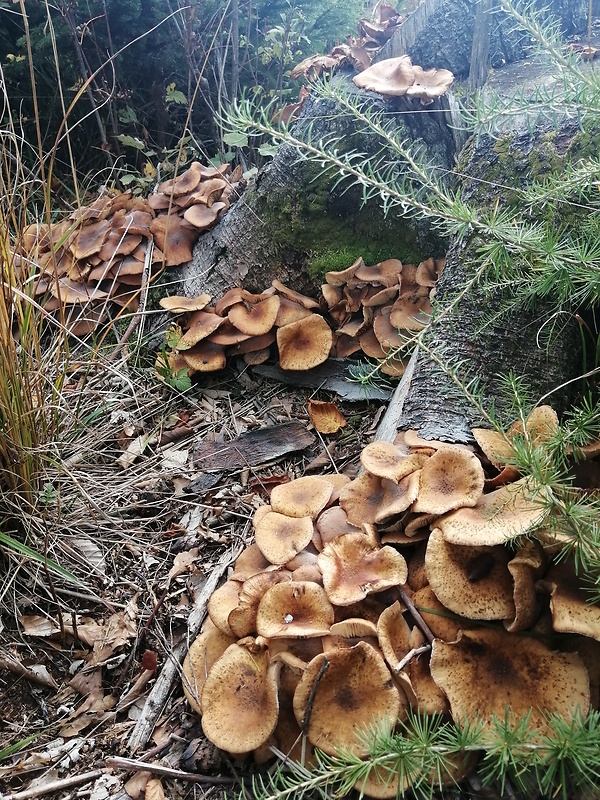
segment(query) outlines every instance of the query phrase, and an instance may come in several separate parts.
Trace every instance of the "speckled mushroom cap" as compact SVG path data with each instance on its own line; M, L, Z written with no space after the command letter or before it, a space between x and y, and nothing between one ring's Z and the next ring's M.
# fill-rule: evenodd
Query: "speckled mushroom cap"
M389 668L393 672L398 664L408 653L411 648L410 641L410 629L404 617L400 603L396 601L382 612L377 623L377 630L379 645Z
M212 625L206 627L193 642L183 662L183 690L186 698L192 707L198 714L202 714L201 697L206 678L213 666L231 644L235 643L235 639L219 630L216 626Z
M600 641L600 605L589 602L589 596L582 588L573 568L568 564L555 564L538 584L550 593L550 608L552 615L552 625L554 630L561 632L578 634L589 637Z
M333 343L333 332L323 317L317 314L313 314L304 318L281 327L277 331L277 342L279 354L279 366L285 370L308 370L326 361Z
M258 336L268 333L274 325L280 306L280 299L276 294L254 303L243 302L233 305L228 312L228 319L239 330L252 336Z
M368 745L356 735L377 720L383 730L391 733L401 713L402 703L399 691L395 685L382 657L368 644L361 642L353 647L331 651L326 655L318 655L309 664L294 694L294 712L301 727L311 696L313 700L307 733L310 742L327 754L334 755L342 748L360 757L368 753ZM315 691L314 686L319 681Z
M209 616L214 625L227 635L234 636L233 632L229 626L228 619L230 612L239 604L239 596L242 586L241 582L230 579L213 592L208 602L207 608Z
M364 472L341 489L339 497L339 504L346 513L349 522L358 527L366 523L374 523L382 502L384 491L382 479L368 472Z
M407 577L407 567L405 558L393 548L388 546L377 548L371 544L367 535L362 533L352 533L339 536L327 545L318 556L318 563L322 573L325 590L333 605L349 605L365 598L368 594L382 591L390 587L404 584Z
M221 370L226 366L226 358L224 348L207 340L203 340L181 353L182 356L187 365L197 372L209 372Z
M195 311L200 311L208 305L211 299L209 294L204 294L194 297L177 296L177 295L165 297L159 300L159 305L163 308L173 313L181 313Z
M447 641L455 641L464 627L471 627L469 620L455 617L453 613L439 601L432 588L427 585L417 590L412 597L412 601L435 637Z
M259 747L269 738L276 726L278 714L277 672L269 668L269 658L267 652L251 652L245 647L233 643L216 662L205 682L201 697L203 731L208 739L219 748L231 753L245 753Z
M443 514L455 509L474 506L483 493L485 477L481 464L475 455L461 448L449 446L438 449L424 464L421 470L418 496L412 511L423 513Z
M441 529L435 528L428 539L425 559L426 573L431 588L441 603L451 611L469 619L478 619L489 620L514 618L515 610L513 599L513 579L507 567L510 555L502 545L491 547L455 545L445 542Z
M215 331L224 323L225 319L215 314L200 310L195 313L194 318L194 323L179 340L177 344L177 349L181 351L188 349Z
M311 476L305 476L274 487L271 493L270 502L273 511L292 517L309 517L314 520L326 506L333 492L333 484L323 477Z
M301 517L294 517L271 511L262 515L260 519L255 525L255 540L258 547L266 559L273 564L283 565L289 561L306 547L313 538L313 525L312 520L309 516Z
M422 467L428 457L417 455L408 455L407 449L384 441L375 441L365 446L361 452L360 459L363 466L371 474L397 482L411 473Z
M314 638L327 635L334 620L334 610L323 588L314 582L290 581L276 584L266 592L260 602L257 614L256 625L258 634L266 639L299 637L306 638Z
M528 723L529 730L536 728L543 734L548 731L547 714L557 713L568 724L579 711L584 718L589 711L590 699L588 672L577 654L553 651L538 639L512 634L500 629L482 629L465 631L457 643L448 643L435 639L432 646L431 671L434 680L445 692L450 702L452 717L457 725L480 722L486 730L494 730L494 717L504 720L507 706L511 710L516 724L525 714L531 713Z
M446 515L437 521L437 525L442 531L445 540L453 544L466 545L494 545L501 544L531 531L543 523L547 513L543 507L535 503L529 498L526 479L524 478L480 497L475 506L471 508L460 508Z
M541 609L537 597L535 582L544 570L546 561L540 544L536 539L522 542L508 564L507 567L513 578L513 597L515 608L515 615L513 619L504 621L504 627L511 632L515 632L527 629L535 622L539 615Z
M265 593L273 586L284 581L291 581L291 574L286 570L277 570L279 571L262 572L250 577L243 583L239 595L238 605L230 611L227 620L229 627L237 638L241 638L256 634L256 623L258 608L261 600Z

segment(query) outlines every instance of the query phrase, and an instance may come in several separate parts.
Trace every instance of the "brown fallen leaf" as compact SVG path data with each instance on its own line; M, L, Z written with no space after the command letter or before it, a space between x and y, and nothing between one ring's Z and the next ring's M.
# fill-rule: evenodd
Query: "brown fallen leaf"
M145 793L145 800L165 800L165 796L161 781L162 780L155 778L151 778L147 783Z
M172 566L167 576L167 587L172 580L180 575L190 571L198 557L198 548L192 548L191 550L178 553L175 558Z
M19 622L23 629L23 633L32 636L47 637L52 636L60 632L60 626L54 620L38 615L24 615L19 617Z
M326 434L332 434L338 431L348 423L335 404L330 402L317 400L308 400L307 406L310 419L315 428L319 433Z

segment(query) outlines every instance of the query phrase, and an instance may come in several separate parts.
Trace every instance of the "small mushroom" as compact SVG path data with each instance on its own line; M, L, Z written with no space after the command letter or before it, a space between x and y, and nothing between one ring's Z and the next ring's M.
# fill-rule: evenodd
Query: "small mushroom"
M315 657L309 664L300 681L294 695L294 711L301 728L306 718L308 739L314 746L331 755L336 755L341 748L360 757L366 756L368 751L367 739L357 736L376 720L382 731L391 733L400 715L402 704L401 698L382 657L368 644L361 642L353 647L335 650ZM308 717L309 701L312 705Z
M266 591L261 600L258 609L256 623L258 634L268 639L301 637L302 638L315 638L327 635L334 620L333 608L323 588L316 583L301 581L280 582Z
M211 625L205 627L199 636L193 642L183 662L183 690L186 698L192 707L198 714L202 714L201 701L201 695L207 677L214 664L224 653L229 646L235 642L234 638L224 633L215 626Z
M353 78L355 85L361 88L376 92L384 96L400 96L405 95L415 79L415 74L410 57L405 55L400 57L382 60L374 64Z
M257 336L267 334L271 329L275 323L280 305L280 300L278 296L274 295L255 303L244 301L234 305L229 309L228 314L229 321L239 330L251 336Z
M403 556L392 547L386 546L379 548L373 546L366 535L362 533L351 533L339 536L327 545L318 556L318 564L322 572L325 590L332 603L336 605L349 605L365 598L370 594L380 592L390 587L405 584L407 576L407 566Z
M305 476L286 483L283 483L273 488L270 499L272 510L281 514L291 517L308 517L315 519L327 504L333 491L333 486L325 477Z
M283 565L304 549L313 538L313 524L310 516L294 517L272 511L263 515L259 522L255 524L255 535L256 543L263 554L272 564Z
M269 665L268 652L253 652L247 647L232 643L216 662L205 681L201 699L203 731L208 739L219 748L234 754L245 753L261 746L273 732L276 726L278 714L277 676L281 665Z
M277 342L279 353L279 363L282 370L308 370L326 361L333 343L333 334L328 324L321 315L313 314L305 318L281 327L277 331Z

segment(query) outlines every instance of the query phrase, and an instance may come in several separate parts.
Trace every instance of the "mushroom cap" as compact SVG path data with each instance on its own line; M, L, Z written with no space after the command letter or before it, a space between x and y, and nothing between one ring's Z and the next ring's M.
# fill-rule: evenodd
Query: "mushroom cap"
M465 450L449 445L438 450L424 463L420 473L419 492L412 510L418 513L431 513L440 515L457 508L471 507L475 505L483 493L485 477L481 464L475 455Z
M227 635L233 637L234 634L229 625L228 618L231 611L239 605L239 596L242 585L240 581L230 579L214 591L208 602L207 609L210 619L217 628Z
M313 524L310 516L294 517L272 511L263 515L255 525L255 539L257 545L265 557L273 564L285 564L306 547L313 538Z
M325 273L325 279L328 284L335 287L342 287L353 277L359 267L364 266L364 260L360 256L351 266L341 271L329 271Z
M542 523L547 513L543 506L534 503L528 496L526 479L521 479L511 484L500 488L486 495L481 496L473 508L461 508L451 512L437 521L437 526L442 530L445 540L453 544L466 545L491 545L502 544L511 539L527 533Z
M417 286L416 290L408 292L403 290L391 308L389 316L390 325L397 329L405 329L411 331L420 331L429 324L432 311L430 296L430 291L428 287Z
M185 362L197 372L211 372L223 369L226 365L226 358L224 348L209 341L203 340L181 354Z
M328 503L333 491L333 485L325 477L311 476L305 476L274 487L271 493L270 502L272 510L281 514L291 517L308 517L315 519Z
M567 562L563 564L553 565L545 577L540 583L550 594L550 608L552 615L552 626L555 631L578 634L592 638L600 641L600 605L589 602L589 598L585 591L581 588L580 581L577 577L573 565Z
M535 540L526 540L521 545L507 565L513 579L513 599L515 607L515 615L513 619L504 621L504 626L508 632L517 632L531 627L537 619L541 610L537 597L535 581L543 571L545 567L545 557L540 543Z
M415 78L414 71L410 57L405 55L400 57L382 60L372 65L354 77L353 81L358 87L379 93L384 96L400 96L406 94L408 89L413 83Z
M346 513L348 521L359 528L365 523L374 523L383 498L384 490L382 479L368 472L364 472L341 489L339 497L339 504Z
M192 249L198 237L198 231L194 228L190 227L176 214L157 216L151 223L150 228L157 246L164 255L165 266L177 266L192 260Z
M327 545L318 556L318 564L322 572L325 590L332 603L343 606L357 602L365 598L368 594L380 592L390 587L405 584L407 576L407 567L405 558L393 548L388 546L377 548L371 544L367 535L362 533L351 533L339 536Z
M301 304L289 299L285 296L281 296L278 314L274 323L276 327L283 327L306 317L311 316L312 312Z
M495 430L480 428L473 428L472 433L479 446L485 455L496 468L501 469L514 457L514 451L507 436Z
M372 474L396 482L396 483L409 474L421 468L427 459L418 455L407 456L406 449L385 441L375 441L365 446L362 451L360 457L361 462L365 469Z
M275 278L272 282L272 286L277 292L279 294L291 301L297 303L306 309L311 309L318 310L320 306L317 300L302 294L286 286Z
M296 581L279 583L267 590L259 604L256 623L258 634L268 639L281 638L314 638L327 635L334 620L334 610L323 588L314 582Z
M301 727L311 700L312 706L306 734L310 742L327 754L334 755L342 748L360 757L368 755L368 746L365 739L357 736L376 720L383 731L391 733L398 719L401 709L401 698L382 657L368 644L361 642L353 647L330 651L327 655L318 655L310 662L302 677L294 695L294 712Z
M200 311L206 307L210 302L211 298L207 293L196 297L174 296L164 297L159 301L159 305L163 308L173 313L182 313L192 311Z
M584 718L589 710L589 680L586 668L577 654L553 651L539 640L521 635L516 641L515 635L502 630L482 628L464 632L456 643L447 643L435 638L432 647L431 672L435 681L445 692L450 702L452 717L457 725L472 724L483 724L485 729L494 730L494 717L504 721L507 707L514 716L513 725L529 712L528 729L537 729L542 735L548 731L548 714L559 714L568 725L579 711Z
M377 623L377 632L379 644L385 659L393 674L399 663L407 654L411 648L410 639L410 629L404 617L400 603L396 601L382 612Z
M207 337L219 328L225 322L224 318L212 313L200 310L195 312L194 317L193 324L184 334L177 343L177 349L183 351L190 348L198 342Z
M515 613L512 576L507 567L510 555L503 546L485 547L474 547L450 544L444 540L441 530L437 528L432 531L428 541L425 559L427 577L431 588L440 602L449 610L461 616L471 619L512 619Z
M414 73L414 82L407 90L407 95L421 98L423 104L427 104L436 98L442 96L450 87L454 80L454 76L452 72L446 69L433 69L424 70L419 64L413 67Z
M270 566L270 562L265 558L255 542L244 549L235 562L233 574L231 576L231 580L244 581L248 578L265 570ZM266 509L266 513L270 510L270 506L260 506Z
M252 652L238 644L231 644L214 665L205 682L201 700L202 710L202 727L207 738L218 747L231 753L245 753L259 747L269 738L276 726L278 714L277 680L273 670L269 670L269 661L267 652Z
M291 579L290 573L284 569L279 571L261 572L247 579L241 587L237 608L232 609L228 616L228 624L235 636L241 638L256 634L256 620L259 603L267 590L278 583Z
M350 523L347 518L345 511L339 506L331 506L323 511L319 516L315 525L317 533L313 538L313 542L316 548L320 551L329 543L340 535L347 533L361 533L360 529Z
M360 265L355 272L353 277L362 282L367 282L387 288L398 286L400 277L403 267L402 262L398 259L387 259L372 266L368 266L364 264Z
M76 233L74 240L70 247L76 260L84 259L100 251L110 228L110 223L106 220L101 220L85 225Z
M219 202L209 206L198 203L186 209L183 216L184 220L199 230L205 230L213 226L217 219L220 208L223 207Z
M229 646L235 642L234 638L224 633L216 627L211 627L206 628L193 642L183 662L183 679L182 684L184 693L191 706L198 714L202 714L201 701L201 695L207 676L216 662L224 653Z
M279 353L279 363L282 370L308 370L326 361L333 343L333 334L329 326L323 317L317 314L313 314L305 318L281 327L277 331L277 342Z
M256 303L252 303L242 302L234 305L230 308L227 316L232 324L241 331L251 336L258 336L268 333L274 325L276 320L280 305L280 299L277 295L273 295Z
M430 586L425 586L415 591L412 597L412 601L436 638L446 641L456 641L461 631L470 626L469 620L456 619L449 609L441 603Z
M169 193L175 196L180 196L192 191L198 186L202 178L203 165L199 162L195 161L190 164L190 167L178 176L169 182L164 182L167 184Z

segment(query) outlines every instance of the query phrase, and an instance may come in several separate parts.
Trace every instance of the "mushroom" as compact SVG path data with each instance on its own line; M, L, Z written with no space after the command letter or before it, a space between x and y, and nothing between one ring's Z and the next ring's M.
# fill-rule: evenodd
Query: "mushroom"
M531 499L528 490L527 479L523 478L507 486L502 487L486 495L482 495L473 508L461 508L451 512L438 520L437 525L442 531L445 541L459 545L493 545L500 544L529 532L542 524L547 514L546 508Z
M379 93L384 96L399 96L404 95L415 80L415 75L410 56L405 55L400 57L382 60L372 65L354 77L353 81L358 87Z
M407 456L407 449L385 441L375 441L365 446L361 452L360 459L364 468L374 475L391 480L396 483L400 480L423 466L427 458L419 455Z
M251 635L256 634L256 621L259 603L268 589L281 582L291 579L290 573L284 569L278 571L262 572L252 576L243 583L239 595L238 605L230 611L227 620L229 626L236 637L241 638Z
M186 222L200 230L206 230L214 225L217 220L219 211L224 208L224 204L219 203L215 203L210 206L199 204L192 205L184 212L183 217Z
M507 567L510 556L506 549L500 545L492 547L474 547L450 544L444 540L441 529L435 528L428 539L425 559L426 573L431 588L440 602L451 611L464 617L475 620L513 619L515 614L512 577Z
M159 302L159 305L172 313L183 313L193 311L200 311L206 307L210 302L211 298L209 294L203 294L193 298L181 296L170 296L162 298Z
M280 582L266 591L259 604L256 620L257 633L267 639L300 637L305 638L315 638L327 635L334 620L333 608L323 588L314 582L298 581Z
M535 582L542 572L545 566L545 560L542 548L538 541L532 540L523 542L507 566L513 578L513 600L515 608L515 615L513 619L504 621L504 627L510 632L517 632L531 627L535 622L540 614L541 608L537 598Z
M226 358L225 353L222 347L206 340L203 340L181 354L185 362L197 372L212 372L222 370L226 365Z
M304 549L313 538L313 524L310 516L294 517L271 511L262 516L259 522L255 524L255 537L257 545L265 557L273 564L283 565Z
M226 321L221 317L215 314L200 310L195 312L193 324L179 340L177 343L177 349L181 351L188 349L217 330Z
M305 318L281 327L277 331L277 342L279 353L279 363L282 370L308 370L326 361L333 343L333 334L328 324L321 315L313 314Z
M413 68L414 82L407 90L407 95L413 97L419 97L423 105L427 105L447 92L454 80L454 76L452 72L446 69L435 69L423 70L422 66L415 65Z
M77 260L84 259L100 251L110 228L110 223L104 219L84 226L78 231L73 242L70 246L73 255Z
M267 334L271 329L275 323L280 305L280 300L278 296L274 295L255 303L244 301L234 305L229 309L228 316L229 321L239 330L251 336L257 336Z
M306 733L310 742L327 754L335 756L341 748L359 757L365 757L368 752L368 745L365 738L357 735L376 720L382 731L391 733L400 715L402 702L398 688L394 684L383 659L371 645L361 642L353 647L335 650L315 657L309 664L300 681L294 695L294 712L301 727L306 723ZM306 714L310 703L310 715Z
M245 753L261 746L275 730L278 714L277 674L281 668L279 664L269 665L269 657L266 651L253 652L247 647L232 643L214 665L205 682L201 698L203 731L208 739L219 748L234 754Z
M550 608L552 615L552 626L555 631L578 634L589 637L600 641L600 607L594 603L590 603L585 591L581 587L572 563L554 564L539 585L550 593Z
M567 725L580 713L584 718L589 711L590 694L587 670L578 655L554 651L540 641L531 637L519 636L518 645L514 635L502 630L483 628L464 632L456 643L447 643L435 638L432 645L431 673L437 685L441 687L449 699L452 717L458 726L467 724L482 725L484 731L495 731L495 719L506 720L514 728L526 714L529 730L537 729L540 736L549 733L548 715L557 713ZM512 714L506 718L508 708Z
M286 483L279 484L273 488L270 499L272 510L281 514L291 517L308 517L315 519L327 504L333 491L333 485L325 477L305 476Z
M192 707L198 714L202 714L201 701L201 695L207 677L214 664L224 653L229 646L235 642L234 638L224 633L212 624L205 627L191 645L183 663L183 690L186 698Z
M167 267L175 266L192 261L192 249L198 237L197 230L186 225L180 217L175 214L157 216L152 222L150 228L157 246L164 253L164 262Z
M325 590L332 603L336 605L349 605L365 598L368 594L380 592L390 587L404 584L407 577L407 567L405 559L394 548L387 546L376 548L370 542L368 536L362 533L351 533L339 536L327 545L318 556L318 564L322 573Z

